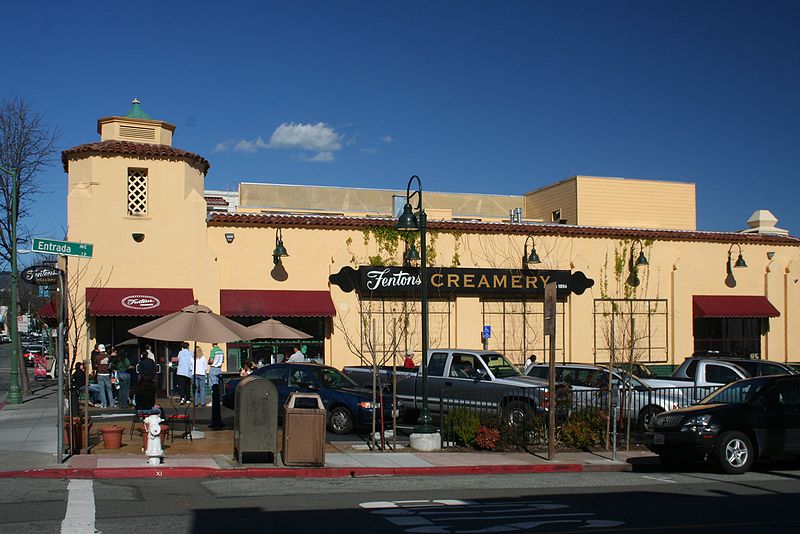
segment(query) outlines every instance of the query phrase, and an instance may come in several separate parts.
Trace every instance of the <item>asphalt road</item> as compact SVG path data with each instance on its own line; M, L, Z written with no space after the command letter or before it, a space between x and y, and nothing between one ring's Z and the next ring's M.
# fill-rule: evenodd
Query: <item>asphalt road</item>
M707 533L712 532L792 532L800 526L797 504L800 491L800 471L793 466L768 466L742 476L726 476L707 470L684 473L671 472L542 474L505 476L411 477L316 480L271 479L200 480L172 479L148 480L0 480L0 532L102 532L108 534L146 531L199 533L238 532L410 533L597 532Z

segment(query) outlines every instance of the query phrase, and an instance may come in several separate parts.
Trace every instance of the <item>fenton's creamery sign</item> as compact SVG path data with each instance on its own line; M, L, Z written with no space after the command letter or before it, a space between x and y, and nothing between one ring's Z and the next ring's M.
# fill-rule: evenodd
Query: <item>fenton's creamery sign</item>
M457 294L509 294L544 295L545 284L556 281L558 293L566 295L570 292L580 294L593 285L594 281L585 277L582 272L572 272L564 270L526 270L451 268L428 268L426 274L429 296ZM358 290L359 294L376 296L408 293L420 290L422 282L418 268L375 266L361 266L357 270L346 266L338 273L330 276L331 283L337 285L344 291Z

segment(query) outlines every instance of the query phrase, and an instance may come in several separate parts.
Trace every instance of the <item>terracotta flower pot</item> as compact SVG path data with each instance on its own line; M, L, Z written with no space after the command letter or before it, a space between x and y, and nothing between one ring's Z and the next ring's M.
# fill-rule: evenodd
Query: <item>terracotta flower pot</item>
M76 451L80 451L84 446L84 420L80 417L72 417L72 422L71 426L67 417L65 417L64 426L64 433L63 437L65 446L69 446L69 433L72 432L73 446L73 454ZM92 424L91 419L89 422L89 429L91 432Z
M161 432L160 437L162 448L165 444L169 427L167 424L160 424ZM147 444L147 431L145 425L141 424L139 428L142 436L143 442L142 447L146 450Z
M109 426L99 427L103 437L104 448L109 449L120 449L122 442L122 435L124 431L124 427L117 425L111 425Z

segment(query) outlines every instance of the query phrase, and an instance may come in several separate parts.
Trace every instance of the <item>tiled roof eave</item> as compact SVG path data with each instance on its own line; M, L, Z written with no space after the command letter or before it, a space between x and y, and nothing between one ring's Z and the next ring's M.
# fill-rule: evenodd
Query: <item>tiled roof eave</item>
M211 166L208 161L200 155L166 145L110 140L76 146L62 151L62 163L64 171L68 173L68 166L70 161L90 156L110 157L117 156L133 158L154 159L164 159L184 161L198 166L205 175Z
M542 223L503 223L493 222L437 220L428 222L428 228L432 230L487 234L530 235L550 235L580 238L641 239L667 241L684 241L795 246L800 246L800 239L790 236L701 231L566 225ZM390 227L396 225L396 218L352 217L313 215L259 214L220 214L211 214L208 226L272 227L338 229L355 229L371 227Z

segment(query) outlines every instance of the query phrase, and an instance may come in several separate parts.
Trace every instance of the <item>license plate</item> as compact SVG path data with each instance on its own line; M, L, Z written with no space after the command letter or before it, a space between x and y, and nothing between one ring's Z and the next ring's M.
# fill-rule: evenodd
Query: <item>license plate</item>
M665 435L661 433L656 433L654 434L653 443L656 445L664 445L665 443Z

